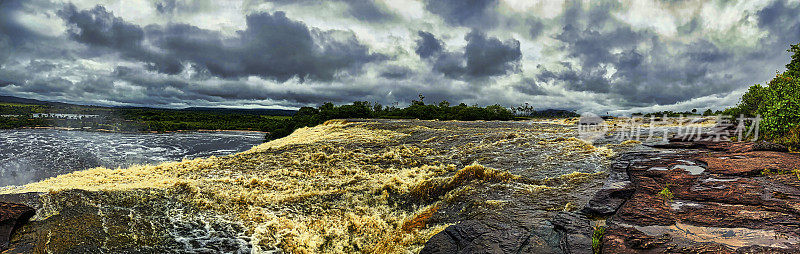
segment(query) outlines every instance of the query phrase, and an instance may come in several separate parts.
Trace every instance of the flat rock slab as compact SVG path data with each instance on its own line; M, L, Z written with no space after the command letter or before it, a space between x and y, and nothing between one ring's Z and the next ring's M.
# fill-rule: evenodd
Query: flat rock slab
M620 156L619 164L626 164L633 194L619 208L608 221L608 227L603 242L603 253L800 253L800 177L791 170L800 169L800 155L776 151L779 147L749 143L684 143L662 146L676 149L659 150L655 153L634 153ZM602 197L597 196L591 202L602 202ZM673 196L664 195L667 189Z

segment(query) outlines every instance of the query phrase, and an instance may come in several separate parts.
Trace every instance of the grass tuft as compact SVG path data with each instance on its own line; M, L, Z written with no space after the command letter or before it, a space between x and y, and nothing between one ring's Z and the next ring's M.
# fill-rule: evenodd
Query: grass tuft
M665 202L670 202L674 197L674 196L670 189L667 186L663 188L658 194L660 196L664 199Z
M598 226L594 226L593 230L592 239L592 247L593 253L598 254L602 252L602 239L604 236L606 231L606 227L604 226L596 225Z

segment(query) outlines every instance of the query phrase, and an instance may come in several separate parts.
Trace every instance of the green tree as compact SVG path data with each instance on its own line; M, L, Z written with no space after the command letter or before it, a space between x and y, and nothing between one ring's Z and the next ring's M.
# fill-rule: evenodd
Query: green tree
M740 115L751 116L761 115L763 119L759 125L762 138L784 144L796 148L800 147L800 46L796 45L791 46L788 51L792 54L790 63L786 65L787 71L781 74L777 74L766 86L756 85L750 87L736 107L728 109L723 113L736 117Z
M786 65L787 70L785 74L789 76L798 77L800 77L800 44L794 44L796 45L792 45L788 51L794 54L792 54L790 63Z
M758 111L763 117L761 124L761 130L764 134L766 138L796 147L799 145L796 138L789 137L800 131L800 81L797 77L785 75L779 75L770 82L766 95L766 99Z

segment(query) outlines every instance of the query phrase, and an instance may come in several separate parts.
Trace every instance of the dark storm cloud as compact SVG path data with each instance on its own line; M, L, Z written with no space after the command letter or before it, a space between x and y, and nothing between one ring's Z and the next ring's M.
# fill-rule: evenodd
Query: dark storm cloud
M390 19L394 17L394 15L380 7L373 1L357 0L345 0L349 7L349 14L359 20L366 21L374 22L381 21L385 21Z
M678 27L677 30L682 34L690 34L696 31L701 28L702 20L702 18L698 16L694 16L689 22Z
M421 31L417 32L420 38L417 42L416 53L423 58L436 58L433 62L433 69L450 77L455 78L464 75L472 77L482 77L500 75L510 72L518 71L520 63L521 53L519 41L514 39L503 42L496 38L487 37L486 34L477 30L473 30L464 37L467 43L463 53L455 52L445 52L443 49L443 42L435 38L433 34Z
M114 16L103 7L99 5L90 10L78 11L76 7L71 4L58 14L67 22L72 25L68 32L71 38L77 41L91 45L118 49L133 48L140 48L142 40L144 39L144 32L141 27L128 23L121 19Z
M540 36L543 32L545 28L544 24L541 20L533 18L532 18L525 21L528 28L528 32L531 38L535 39L536 38Z
M166 104L184 100L201 100L208 99L192 90L190 84L185 80L175 77L161 77L148 75L141 70L137 69L133 69L126 67L117 67L113 73L113 79L118 80L125 81L129 83L131 87L136 87L137 94L145 96L152 99L149 103ZM93 86L100 88L107 86L103 79L98 79L91 82ZM124 94L125 89L117 91Z
M704 63L713 63L720 62L728 60L733 56L733 52L724 51L719 48L715 45L705 40L700 40L686 46L686 50L685 55L690 58L693 62Z
M28 65L26 69L32 73L46 73L54 70L59 67L58 65L51 62L52 61L44 60L32 60Z
M484 33L474 30L464 37L468 42L465 51L467 71L469 75L478 77L504 74L510 71L516 71L521 57L520 43L516 40L511 40L503 42L496 38L489 38Z
M499 2L496 0L426 0L425 5L427 10L442 17L448 23L454 25L472 27L489 28L495 26L497 23L496 13L492 12Z
M339 87L326 85L318 86L313 89L284 89L268 88L261 86L233 80L222 80L218 82L191 82L175 76L162 76L149 74L145 70L125 67L117 67L113 73L113 77L96 79L83 83L88 85L84 90L93 88L106 89L117 97L116 101L126 103L141 105L166 105L183 103L187 101L209 103L238 102L268 99L278 101L287 106L298 106L313 105L327 101L333 101L337 103L346 103L358 100L372 100L375 95L373 90L354 85ZM109 85L108 80L124 81L127 85L119 86Z
M524 94L531 95L545 95L547 94L545 90L538 84L537 83L535 79L529 78L525 78L520 82L512 86L514 90Z
M30 29L23 24L23 21L19 20L19 14L24 13L42 14L49 15L48 11L55 8L53 4L46 0L0 0L0 79L10 82L20 82L19 75L12 75L3 71L2 68L8 65L8 60L14 61L16 59L11 55L30 55L38 57L42 55L46 56L63 54L65 52L59 52L60 48L57 41Z
M620 48L634 48L638 42L651 35L645 33L633 31L630 26L621 24L616 24L621 26L609 31L600 31L590 28L584 28L573 25L566 25L562 30L555 38L565 43L565 48L570 56L579 58L583 67L595 67L601 63L612 61L616 57L609 49Z
M291 20L282 12L250 14L246 18L247 28L231 38L227 38L218 32L202 29L191 25L178 23L165 26L152 25L142 28L116 17L101 6L88 10L79 11L72 4L59 14L74 28L69 31L71 38L88 45L118 51L128 58L146 62L151 69L168 74L180 73L184 68L182 62L188 62L196 64L214 75L225 78L235 78L253 75L284 81L293 77L329 80L339 71L357 72L362 65L368 62L383 59L382 55L370 53L368 47L360 43L351 32L337 31L324 31L309 28L303 23ZM145 49L142 45L145 40L150 41L158 50Z
M438 72L442 73L446 76L450 78L459 78L465 73L467 68L463 53L446 52L439 54L439 55L434 62L433 69Z
M37 69L30 70L18 69L12 69L12 66L27 62L35 65L41 61L32 60L53 57L69 60L73 58L70 52L63 47L67 47L61 39L51 37L31 29L30 25L48 26L52 24L37 24L39 20L27 20L20 18L29 15L37 15L47 17L55 16L56 5L46 0L2 0L0 4L0 82L4 83L3 87L10 87L17 88L17 85L21 85L32 79L34 75L42 75Z
M406 103L422 92L431 103L441 101L511 105L534 99L545 107L586 108L601 105L604 110L670 104L704 97L714 98L768 79L787 62L786 48L800 39L800 3L782 0L769 2L762 10L734 10L726 3L699 4L665 0L659 15L672 16L641 24L637 5L624 5L612 0L566 2L561 14L537 16L542 6L532 5L530 10L517 10L515 3L490 0L424 0L422 13L396 12L382 1L336 0L332 3L312 0L247 0L242 4L204 0L154 0L148 9L112 14L132 7L125 5L86 7L86 0L75 6L49 0L0 0L0 92L43 99L137 105L188 106L240 105L305 106L328 101L343 103L359 100ZM739 13L741 17L713 17L702 11L674 13L674 9L711 8L727 13ZM448 48L444 42L462 36L464 47ZM306 24L319 23L342 30L322 30ZM433 20L409 20L420 14ZM409 31L418 33L410 38L401 37ZM253 12L269 8L269 13Z
M406 67L393 65L389 65L382 71L381 76L382 77L392 79L403 79L411 75L412 74L412 70Z
M576 70L568 63L562 63L566 70L558 72L551 71L546 69L541 69L541 72L537 76L538 80L547 82L556 80L564 82L567 88L577 91L588 91L604 93L609 92L611 87L609 81L603 76L607 74L605 69L595 69L580 71Z
M162 1L155 2L155 4L156 10L160 13L164 14L165 13L172 13L177 8L177 4L176 0L164 0Z
M330 0L332 1L345 3L348 9L346 14L359 20L370 22L383 22L391 20L396 17L394 14L388 11L374 1L362 0ZM311 0L265 0L268 2L277 3L283 5L295 4L306 5L316 5L324 2L323 1Z
M442 51L442 46L443 42L438 39L431 33L422 31L418 31L418 35L420 36L420 39L416 41L417 44L415 52L422 58L427 58Z
M6 35L2 34L0 34L0 67L1 69L3 65L11 53L12 47L10 39Z
M786 25L786 21L796 21L797 15L797 5L789 6L785 0L776 0L771 2L768 6L757 12L758 17L760 26L768 28L783 27Z
M44 5L41 7L47 7L50 6L38 0L27 1L19 0L2 0L0 3L0 45L4 44L9 47L17 46L40 38L41 36L23 26L15 17L16 17L15 13L22 11L28 11L33 12L38 11L33 4L37 4ZM2 57L2 52L0 52L0 57ZM4 50L0 47L0 51Z
M619 21L609 13L618 7L613 4L598 4L585 9L578 5L573 6L565 12L564 16L566 24L554 38L564 43L563 49L577 64L562 63L561 68L549 69L540 67L540 73L536 75L537 80L543 82L557 82L574 91L585 91L619 96L626 105L670 104L703 96L732 91L740 86L737 82L745 78L740 76L735 77L723 71L735 53L721 49L714 44L704 40L685 43L664 41L657 33L647 30L636 30L629 24Z
M800 3L795 2L791 4L784 0L775 0L756 14L758 18L758 24L761 28L770 32L770 36L764 39L762 43L771 46L779 46L784 49L791 44L796 44L800 42Z
M39 80L32 82L32 84L23 87L20 91L25 92L35 93L40 95L57 96L63 95L66 92L73 86L73 83L65 79L56 77L51 79L45 80Z
M78 10L76 6L69 4L62 10L57 13L69 24L68 29L69 36L74 40L85 44L92 47L95 51L89 53L108 52L117 52L127 58L140 60L145 62L156 70L163 73L174 74L179 73L182 69L182 65L177 59L154 52L143 47L144 37L144 31L140 26L129 23L120 18L116 17L102 6L98 5L91 9L87 10Z

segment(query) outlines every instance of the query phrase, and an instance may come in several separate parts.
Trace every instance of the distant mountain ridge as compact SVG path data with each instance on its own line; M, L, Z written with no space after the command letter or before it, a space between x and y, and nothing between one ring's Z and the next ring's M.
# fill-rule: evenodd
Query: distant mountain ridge
M41 101L39 100L23 98L11 96L4 96L0 95L0 102L11 103L29 104L42 105L69 105L71 104L57 102Z
M544 110L540 110L529 113L531 117L555 117L559 118L570 117L579 117L580 115L573 111L560 109L548 109Z
M204 112L227 113L234 114L238 113L260 115L283 116L292 116L297 110L273 109L256 109L234 108L195 107L189 107L181 109L158 108L150 107L117 106L105 107L108 108L132 108L149 109L172 110ZM46 101L10 96L6 96L0 95L0 102L9 103L29 104L38 105L50 105L73 106L89 106L87 105L80 105L67 103Z
M294 110L274 109L254 109L232 108L225 108L203 107L187 107L179 110L186 111L205 111L221 113L236 113L253 114L260 115L283 116L289 116L293 115L298 111Z

